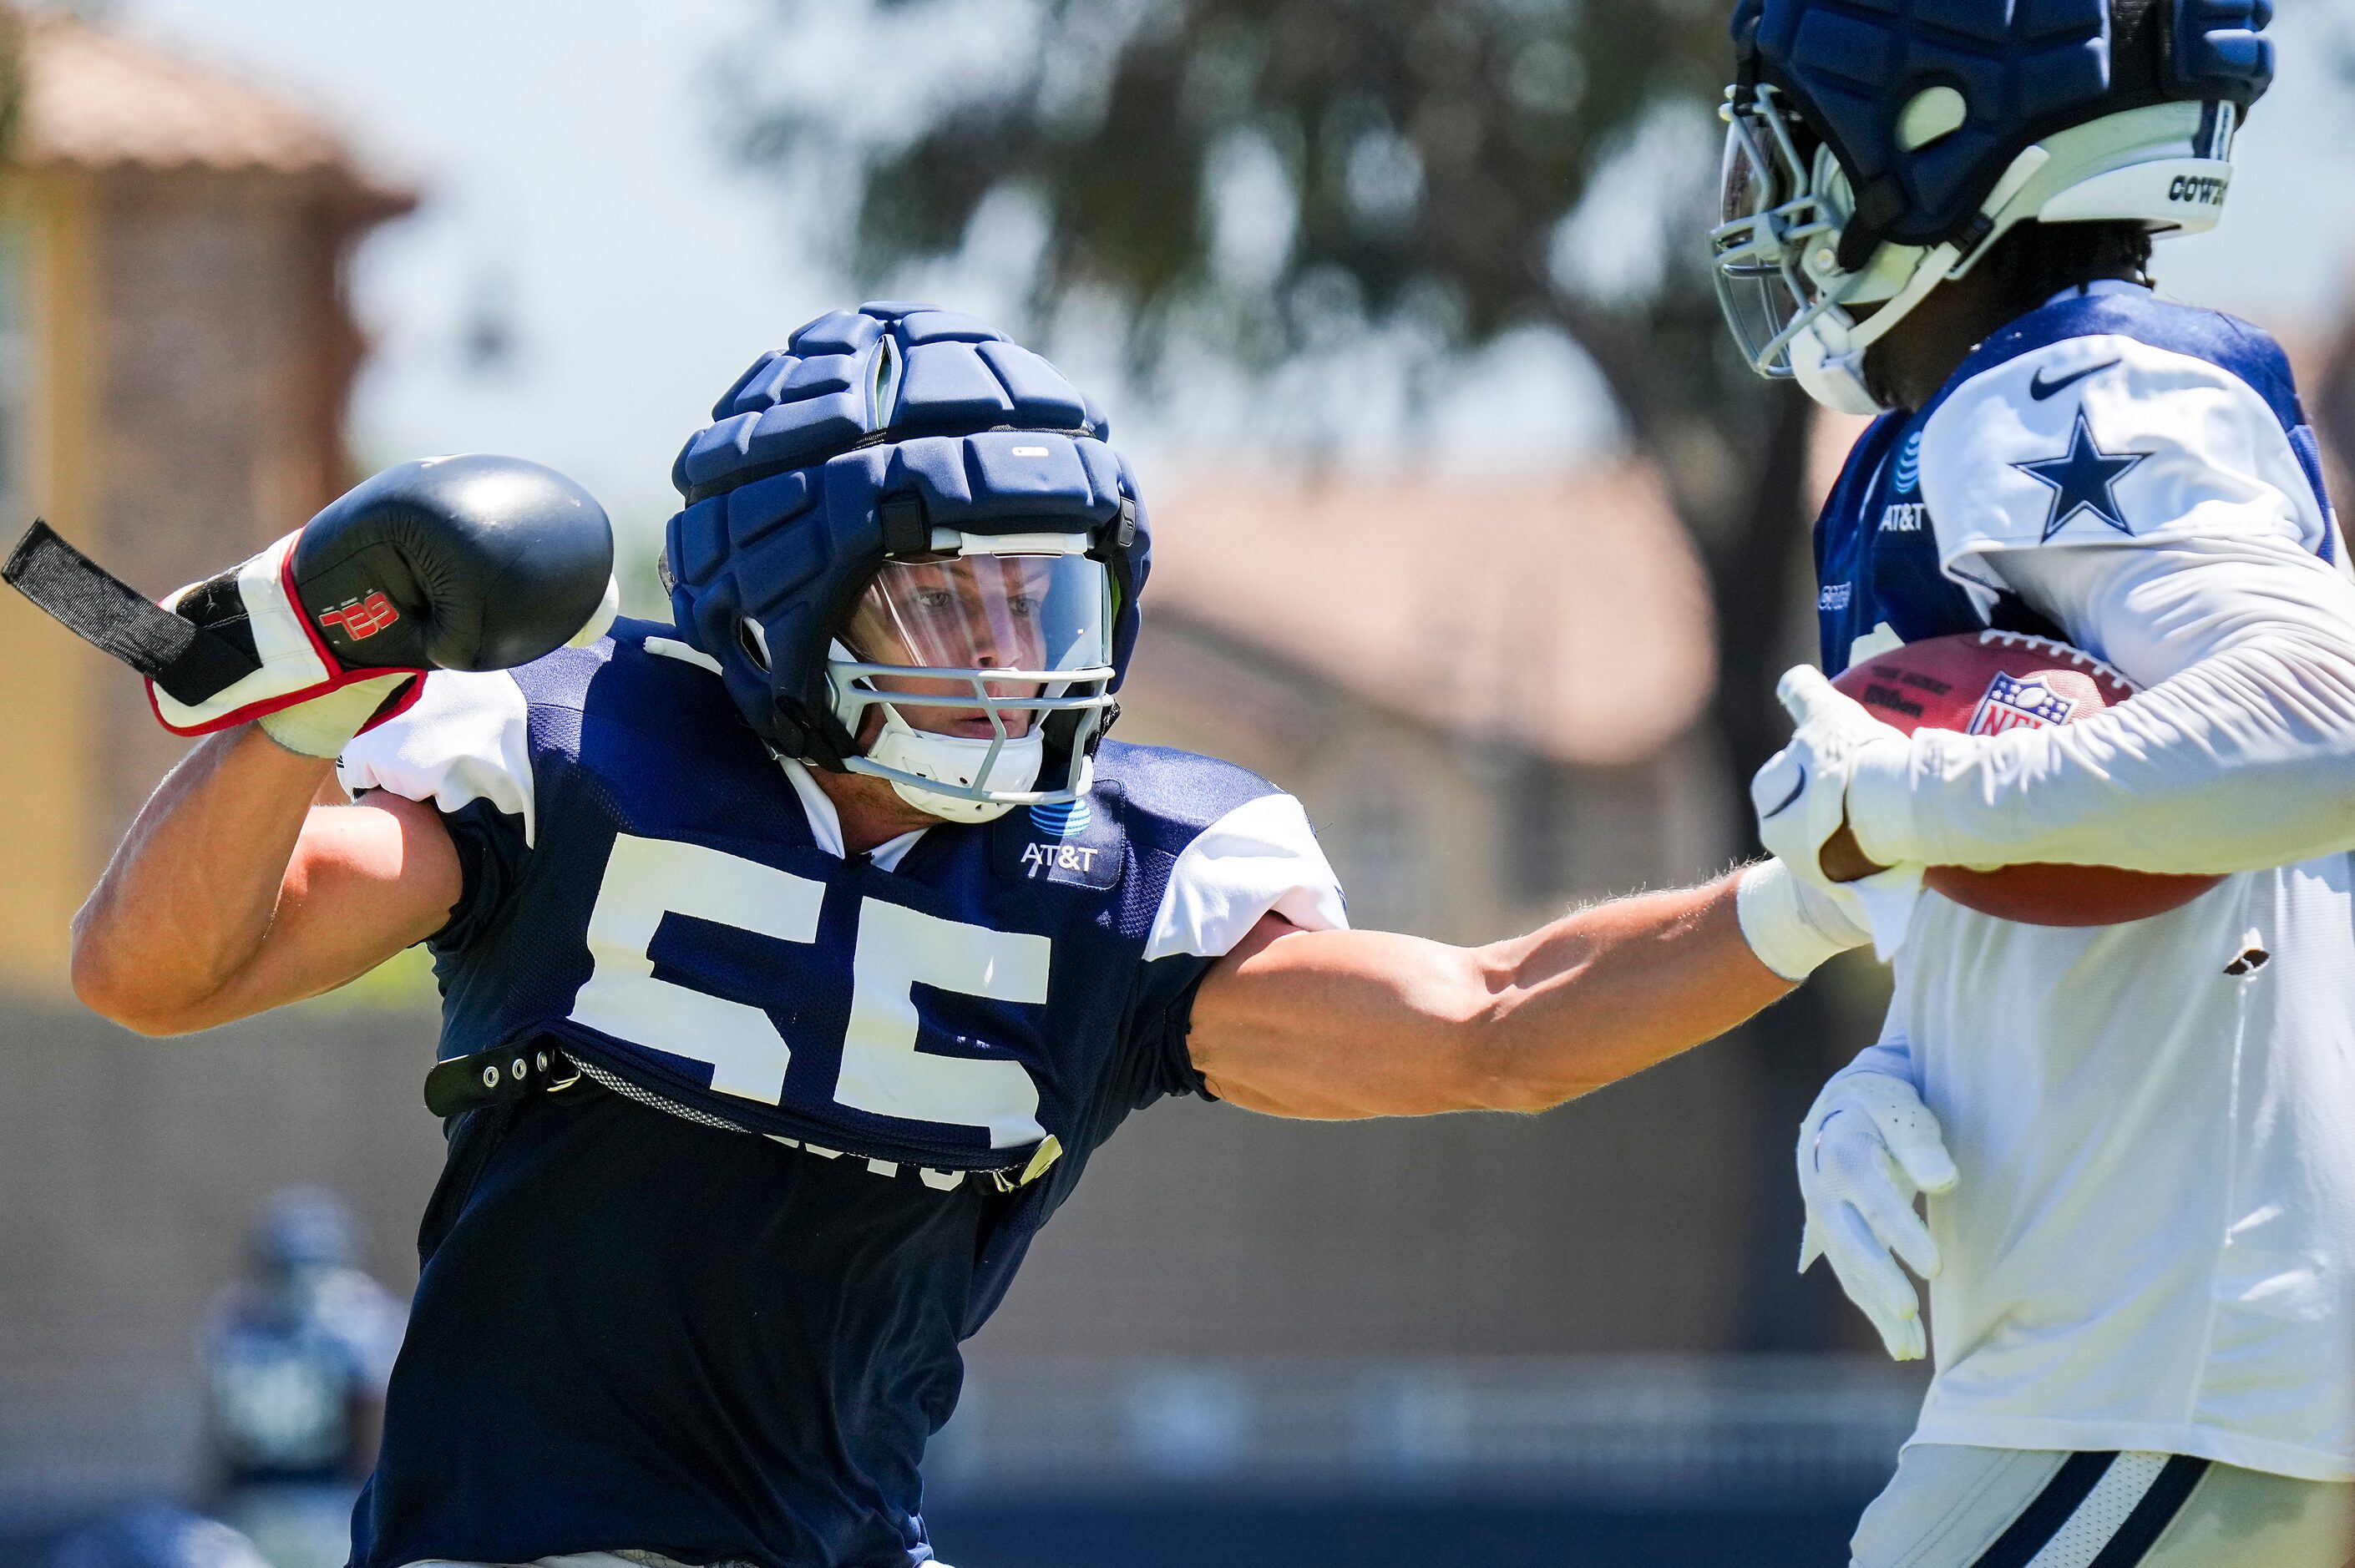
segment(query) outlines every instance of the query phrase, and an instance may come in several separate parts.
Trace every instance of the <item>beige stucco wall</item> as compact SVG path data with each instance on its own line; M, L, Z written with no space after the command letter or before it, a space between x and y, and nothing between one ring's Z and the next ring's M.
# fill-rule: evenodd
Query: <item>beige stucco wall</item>
M108 720L101 692L113 673L102 657L68 635L13 592L0 593L0 665L11 673L0 685L0 734L8 736L9 756L0 766L0 865L8 895L0 899L0 987L52 993L61 989L69 916L103 861L94 804L107 797ZM78 175L54 174L9 177L0 188L0 218L6 226L23 356L20 412L8 461L22 478L0 518L7 546L37 512L72 538L93 536L101 510L94 486L102 361L95 340L101 218L93 182Z
M345 480L340 429L354 343L337 275L348 227L327 189L302 179L223 174L94 174L60 169L11 175L5 208L16 237L26 331L23 494L8 498L8 535L38 513L131 584L154 596L230 564L309 516ZM10 736L11 760L0 769L0 857L11 896L0 903L0 987L54 996L63 991L68 919L139 805L185 747L153 721L141 685L11 595L0 595L0 657L13 675L0 689L0 732Z

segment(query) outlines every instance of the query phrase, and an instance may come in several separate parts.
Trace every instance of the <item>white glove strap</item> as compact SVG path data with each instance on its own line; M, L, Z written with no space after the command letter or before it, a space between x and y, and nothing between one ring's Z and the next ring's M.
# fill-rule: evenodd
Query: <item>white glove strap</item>
M1835 955L1870 941L1870 931L1834 895L1800 880L1780 860L1771 859L1745 869L1737 885L1737 916L1745 939L1762 963L1785 980L1799 982Z
M150 693L158 718L176 734L193 735L226 726L248 715L244 711L325 683L336 677L306 627L304 612L289 597L283 576L287 560L300 537L300 530L286 535L240 566L238 586L261 667L197 708L183 705L150 683ZM169 610L196 585L188 585L160 601Z

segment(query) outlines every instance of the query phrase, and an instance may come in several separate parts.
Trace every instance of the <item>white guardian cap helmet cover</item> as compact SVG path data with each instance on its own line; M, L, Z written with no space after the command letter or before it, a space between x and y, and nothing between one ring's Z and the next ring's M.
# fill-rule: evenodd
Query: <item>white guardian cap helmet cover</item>
M1819 403L1847 413L1880 411L1863 375L1864 355L1945 281L1966 276L2003 236L2022 222L2140 222L2155 233L2204 231L2220 220L2231 181L2233 132L2273 80L2272 0L2043 0L2042 5L1992 8L1975 0L1918 0L1902 17L1862 0L1741 0L1733 20L1738 71L1721 112L1728 127L1718 224L1711 236L1721 303L1740 348L1762 376L1797 379Z

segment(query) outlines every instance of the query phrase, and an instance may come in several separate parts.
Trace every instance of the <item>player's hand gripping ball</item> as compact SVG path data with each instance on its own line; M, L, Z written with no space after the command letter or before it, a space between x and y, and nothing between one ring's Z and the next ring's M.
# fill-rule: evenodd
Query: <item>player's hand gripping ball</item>
M1904 748L1904 736L1832 688L1812 666L1800 666L1785 673L1776 695L1797 726L1790 742L1754 775L1751 791L1763 844L1803 879L1835 889L1823 859L1825 847L1847 823L1847 787L1859 758L1875 747Z
M2136 688L2116 672L2076 649L2049 639L1988 630L1925 640L1860 661L1832 684L1882 723L1906 734L1926 727L1982 736L2079 722L2134 695ZM2149 918L2184 906L2220 883L2222 877L2155 874L2101 866L2024 863L1987 871L1945 865L1928 870L1927 885L1959 905L1998 918L2047 927L2101 927Z

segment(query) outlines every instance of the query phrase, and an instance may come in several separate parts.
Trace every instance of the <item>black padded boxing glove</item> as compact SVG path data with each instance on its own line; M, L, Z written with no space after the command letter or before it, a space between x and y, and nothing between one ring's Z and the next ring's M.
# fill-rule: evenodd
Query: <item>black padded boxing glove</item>
M331 758L356 734L399 713L416 698L427 671L508 669L602 634L616 609L611 524L601 506L581 487L551 470L520 460L478 454L404 463L365 481L297 530L237 567L169 595L160 609L144 602L38 524L9 561L6 577L71 628L142 671L159 719L176 734L201 735L254 719L289 749Z

